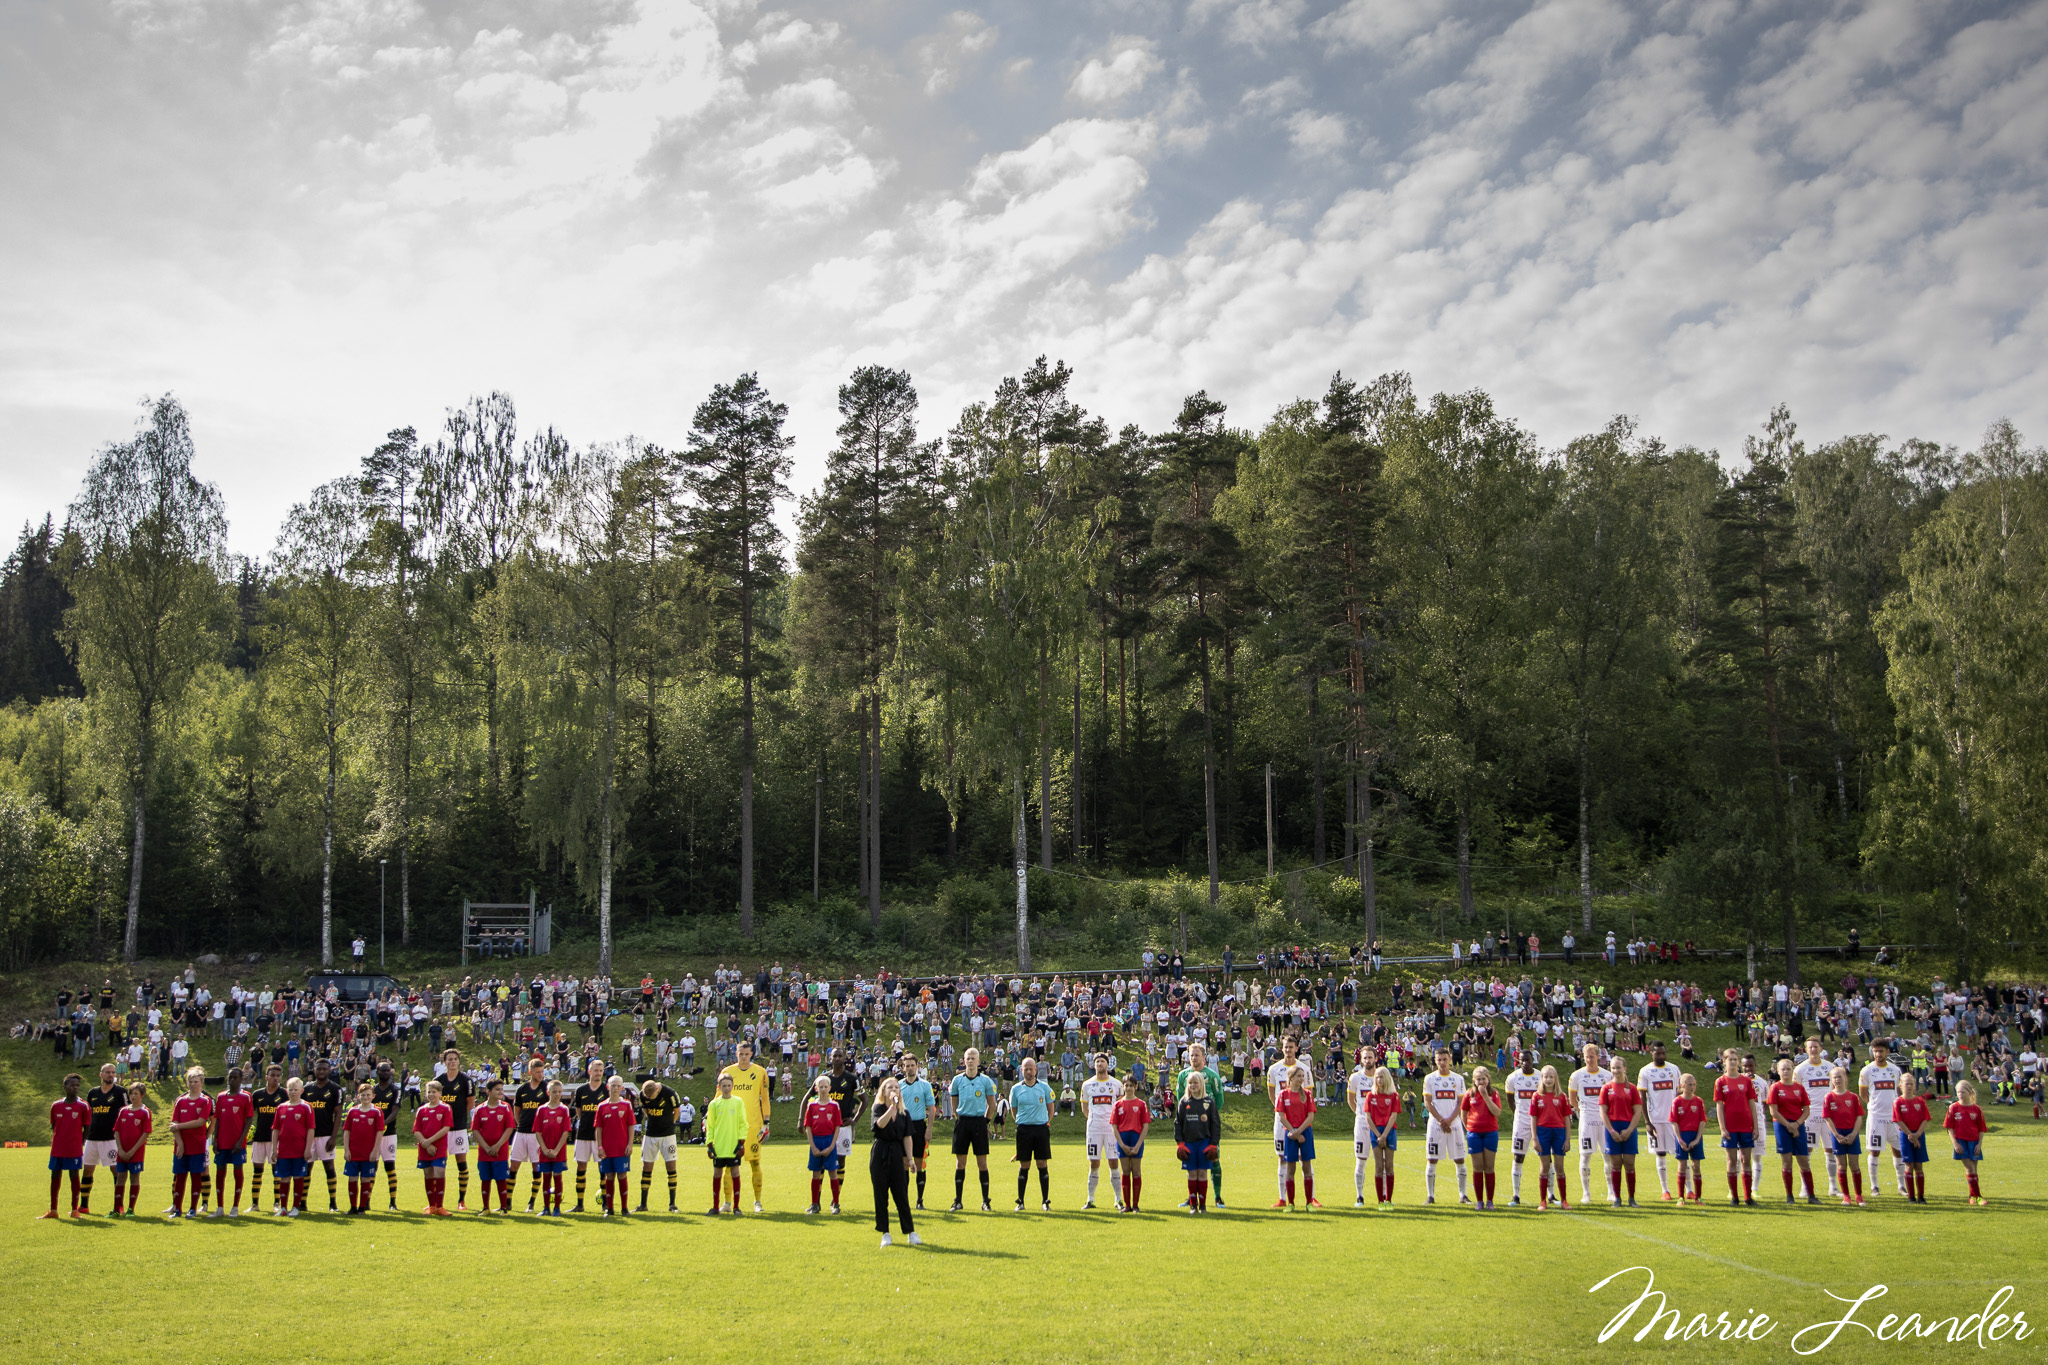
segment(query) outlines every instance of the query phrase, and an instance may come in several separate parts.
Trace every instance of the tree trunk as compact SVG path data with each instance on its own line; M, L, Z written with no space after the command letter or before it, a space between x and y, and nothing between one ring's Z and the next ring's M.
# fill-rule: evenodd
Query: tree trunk
M1356 823L1356 778L1354 746L1347 744L1346 748L1342 819L1344 835L1340 870L1345 875L1353 875L1356 871L1355 857L1357 828Z
M858 859L858 898L865 901L868 897L871 878L868 808L870 748L868 731L869 721L868 709L864 701L859 706L859 759L856 802Z
M1077 866L1083 862L1083 834L1084 830L1081 774L1082 738L1081 692L1081 655L1077 644L1076 671L1073 687L1073 735L1070 779L1072 820L1071 825L1073 856Z
M1275 875L1275 827L1274 804L1274 778L1272 762L1265 764L1265 825L1267 860L1267 874L1269 879Z
M823 782L823 760L821 756L819 773L814 782L813 890L814 906L821 900L822 798Z
M1469 923L1475 917L1471 875L1470 842L1470 816L1469 799L1461 796L1458 803L1456 846L1459 905L1463 921Z
M1028 918L1028 869L1023 780L1020 775L1013 777L1013 793L1015 808L1014 843L1014 859L1016 883L1016 917L1018 970L1024 972L1031 970Z
M321 895L321 962L323 967L331 967L333 962L332 945L332 889L334 812L338 759L333 731L333 703L328 702L329 730L327 768L323 797L323 821Z
M1052 869L1053 840L1051 818L1051 785L1049 719L1046 713L1046 704L1049 700L1049 684L1047 652L1042 648L1039 669L1040 724L1039 729L1040 784L1039 820L1040 828L1040 868L1049 873Z
M870 794L869 811L871 835L870 855L871 871L870 900L871 924L879 930L883 895L882 890L883 876L881 823L880 819L881 773L884 753L882 703L878 689L871 701L873 746L873 760L870 772Z
M1360 803L1359 819L1360 845L1359 863L1362 906L1368 943L1377 937L1376 884L1376 869L1374 859L1374 832L1371 787L1373 767L1370 761L1362 773L1359 785Z
M1593 907L1590 840L1590 798L1589 747L1583 729L1578 740L1578 778L1580 893L1582 908L1582 931L1590 935L1593 929Z
M1308 680L1309 704L1309 735L1312 751L1313 861L1318 870L1324 865L1326 858L1326 832L1324 750L1318 731L1320 676L1312 673Z
M146 798L143 785L138 783L134 801L134 827L123 948L123 961L131 965L137 960L139 911L145 837Z
M403 727L404 737L402 745L400 785L401 825L400 862L401 946L410 945L409 852L411 827L410 823L411 767L413 753L414 701L410 671L413 661L409 653L407 691Z
M752 650L751 544L742 536L742 560L741 626L743 700L742 717L741 834L740 901L741 930L743 937L752 938L754 930L754 827L753 816L754 770L756 749Z
M1216 786L1216 768L1208 645L1205 639L1202 645L1202 687L1205 820L1209 904L1213 908L1219 904L1220 889Z
M607 707L600 798L600 850L599 923L600 945L598 972L601 977L608 977L611 971L613 942L612 925L613 858L613 805L615 784L616 704Z

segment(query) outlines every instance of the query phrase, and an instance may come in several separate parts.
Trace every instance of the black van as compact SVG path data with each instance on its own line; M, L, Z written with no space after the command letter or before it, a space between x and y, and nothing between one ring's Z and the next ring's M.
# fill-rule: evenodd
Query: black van
M307 988L323 995L331 986L337 990L340 1001L354 1003L366 1001L403 988L394 977L378 973L315 969L307 972Z

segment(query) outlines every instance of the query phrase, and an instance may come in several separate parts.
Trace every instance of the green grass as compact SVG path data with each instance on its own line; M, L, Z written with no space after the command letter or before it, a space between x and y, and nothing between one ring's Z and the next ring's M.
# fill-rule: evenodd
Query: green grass
M1640 1280L1590 1296L1593 1283L1628 1266L1648 1266L1685 1315L1765 1312L1785 1324L1759 1345L1692 1344L1692 1358L1788 1359L1794 1329L1839 1313L1827 1291L1852 1297L1881 1282L1891 1291L1862 1314L1969 1315L2001 1284L2031 1322L2048 1322L2048 1248L2042 1237L2048 1127L2004 1120L1990 1139L1986 1208L1963 1206L1959 1169L1944 1157L1931 1166L1932 1204L1909 1208L1888 1194L1866 1211L1765 1202L1757 1211L1658 1205L1646 1160L1647 1207L1569 1213L1422 1207L1421 1161L1412 1143L1400 1152L1396 1206L1352 1211L1348 1156L1323 1163L1324 1213L1274 1213L1271 1147L1247 1138L1225 1144L1227 1210L1199 1220L1172 1209L1184 1188L1164 1143L1154 1142L1143 1214L1079 1213L1086 1165L1074 1143L1055 1148L1053 1215L1009 1213L1015 1177L997 1166L995 1215L932 1213L918 1222L928 1247L877 1249L866 1184L850 1185L842 1218L804 1218L807 1185L794 1149L769 1149L765 1216L710 1220L704 1149L685 1150L681 1215L603 1222L593 1217L429 1220L417 1214L167 1222L168 1163L153 1151L141 1219L29 1222L48 1193L42 1150L0 1152L4 1240L16 1287L0 1341L48 1361L126 1358L445 1362L528 1358L553 1346L581 1359L633 1361L820 1358L851 1361L1343 1360L1380 1358L1631 1359L1663 1343L1594 1342ZM1851 1328L1823 1357L1866 1361L1941 1350L1941 1341L1883 1346ZM2040 1335L1980 1352L2001 1359L2040 1359ZM950 1162L942 1159L929 1193L939 1209L950 1201ZM421 1204L418 1176L401 1172L405 1208Z

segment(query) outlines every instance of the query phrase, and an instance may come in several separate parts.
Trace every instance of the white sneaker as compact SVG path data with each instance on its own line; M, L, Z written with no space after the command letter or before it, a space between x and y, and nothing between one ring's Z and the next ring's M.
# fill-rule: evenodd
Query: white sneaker
M880 1248L889 1248L892 1244L892 1240L889 1234L885 1233L880 1236Z
M227 1216L233 1218L238 1218L240 1210L238 1206L234 1208L230 1208L227 1212Z
M207 1216L210 1218L218 1218L224 1216L225 1211L217 1205L208 1211Z
M912 1246L922 1246L923 1244L920 1236L914 1232L907 1237L908 1244Z
M757 1199L753 1204L753 1213L758 1214L764 1213L763 1206Z

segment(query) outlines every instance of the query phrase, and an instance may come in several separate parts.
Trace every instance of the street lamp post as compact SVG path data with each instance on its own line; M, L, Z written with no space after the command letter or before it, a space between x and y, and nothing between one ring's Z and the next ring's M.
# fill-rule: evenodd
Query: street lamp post
M380 914L379 963L381 972L385 965L385 909L386 859L379 859L380 877Z

